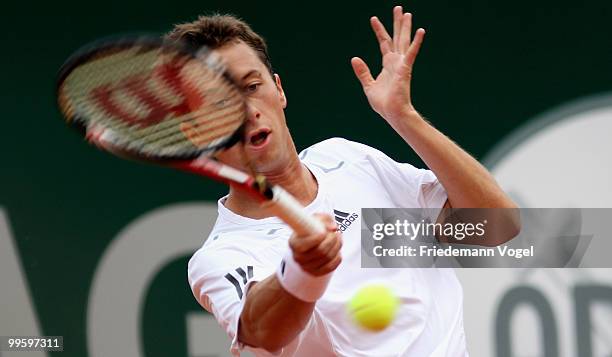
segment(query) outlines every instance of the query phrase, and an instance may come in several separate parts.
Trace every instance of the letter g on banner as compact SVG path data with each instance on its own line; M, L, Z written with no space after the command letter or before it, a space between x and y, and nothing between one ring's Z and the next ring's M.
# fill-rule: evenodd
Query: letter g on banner
M217 206L212 204L178 204L157 209L140 217L123 229L105 251L97 267L93 280L88 302L87 315L87 341L89 357L123 356L144 357L141 326L142 313L148 288L150 284L162 268L176 259L190 255L202 245L204 239L213 227L217 214ZM227 347L229 341L218 341Z

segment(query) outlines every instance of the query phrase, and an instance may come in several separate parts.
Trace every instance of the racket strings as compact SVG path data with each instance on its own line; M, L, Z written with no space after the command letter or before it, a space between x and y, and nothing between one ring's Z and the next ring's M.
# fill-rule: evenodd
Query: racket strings
M236 125L242 123L242 116L243 110L241 106L235 105L235 106L221 110L213 108L208 108L164 121L158 125L154 125L143 128L139 128L135 126L128 125L120 121L114 120L107 121L106 116L98 114L96 110L87 116L91 118L102 117L97 120L91 120L90 124L96 124L103 121L111 130L127 134L124 140L128 141L134 138L139 138L148 145L152 145L156 147L166 147L182 143L189 145L185 140L185 133L177 129L181 123L187 123L191 125L191 141L204 142L213 141L234 131Z

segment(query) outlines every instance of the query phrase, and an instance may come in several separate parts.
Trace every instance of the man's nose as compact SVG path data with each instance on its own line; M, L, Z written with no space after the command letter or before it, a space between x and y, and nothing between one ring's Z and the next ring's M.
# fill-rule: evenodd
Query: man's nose
M254 104L247 101L246 104L247 121L255 121L259 119L261 115L260 111L257 108Z

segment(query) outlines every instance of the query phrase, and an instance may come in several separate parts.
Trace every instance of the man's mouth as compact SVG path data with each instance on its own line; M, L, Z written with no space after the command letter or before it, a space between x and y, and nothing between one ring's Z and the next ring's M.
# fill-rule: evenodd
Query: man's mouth
M262 128L250 132L248 135L247 139L247 143L251 146L255 148L259 148L264 146L267 143L271 130L266 128Z

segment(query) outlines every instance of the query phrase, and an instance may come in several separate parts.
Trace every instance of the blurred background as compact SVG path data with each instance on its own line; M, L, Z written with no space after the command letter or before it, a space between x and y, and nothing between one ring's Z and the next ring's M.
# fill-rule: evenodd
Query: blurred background
M54 94L56 70L76 48L99 37L126 32L167 32L175 23L193 20L200 14L229 11L242 17L267 39L274 68L280 74L288 98L287 119L299 150L325 138L340 136L376 147L397 160L423 166L418 157L368 105L349 63L351 56L362 56L375 73L381 64L377 45L367 19L375 14L390 26L392 1L315 2L195 1L168 2L128 1L82 2L70 0L59 2L12 2L2 7L2 65L0 149L0 335L64 335L64 353L0 353L0 356L226 356L229 342L209 314L197 305L186 282L187 259L203 242L216 216L216 199L225 193L225 186L171 170L122 161L86 145L81 138L68 130L56 108ZM415 0L401 4L414 14L415 25L428 30L414 73L413 100L418 110L438 128L492 169L501 184L525 207L612 207L612 2L553 0L500 2ZM612 356L612 272L604 269L466 269L457 271L465 289L465 325L471 356Z

